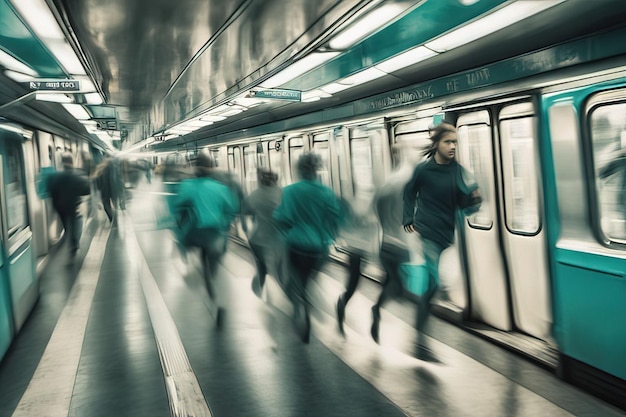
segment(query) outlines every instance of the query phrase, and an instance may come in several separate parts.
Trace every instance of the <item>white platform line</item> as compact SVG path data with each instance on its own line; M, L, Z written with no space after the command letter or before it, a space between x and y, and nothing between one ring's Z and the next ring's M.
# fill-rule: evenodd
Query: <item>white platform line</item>
M168 309L140 247L130 219L125 215L125 223L126 235L131 263L139 277L142 286L154 332L165 380L170 406L171 416L176 417L213 417L210 409L203 394L196 376L191 367L175 323Z
M19 403L13 413L13 417L66 417L68 414L77 371L81 354L84 336L93 298L98 282L102 263L110 228L99 231L93 239L65 306L61 314L46 348L31 380Z

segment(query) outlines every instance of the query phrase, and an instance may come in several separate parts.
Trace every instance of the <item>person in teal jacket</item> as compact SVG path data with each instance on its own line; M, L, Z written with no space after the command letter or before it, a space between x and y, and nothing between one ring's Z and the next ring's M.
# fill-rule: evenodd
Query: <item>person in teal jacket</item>
M173 204L180 231L180 238L185 247L200 247L202 260L204 279L208 294L216 309L215 316L218 326L220 321L222 309L217 306L214 290L211 282L215 274L218 262L226 250L227 236L230 225L234 217L239 210L239 201L228 186L211 176L216 166L215 161L208 153L201 152L196 161L197 177L183 180L180 184Z
M339 202L332 190L317 180L317 172L322 164L320 156L313 153L304 153L297 162L297 171L300 177L299 181L284 188L280 204L273 213L273 217L284 236L287 249L287 259L290 277L287 290L294 307L294 320L299 330L301 339L306 343L309 339L310 325L308 309L308 301L306 297L306 286L313 272L327 257L330 244L334 241L339 227L341 209Z

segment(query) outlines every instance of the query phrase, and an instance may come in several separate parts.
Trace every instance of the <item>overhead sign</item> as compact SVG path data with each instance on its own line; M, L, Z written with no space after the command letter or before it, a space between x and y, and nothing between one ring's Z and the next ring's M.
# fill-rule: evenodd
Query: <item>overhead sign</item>
M80 84L78 80L38 80L36 81L30 81L24 83L28 89L35 91L78 91L80 88Z
M102 119L96 121L97 125L97 129L102 130L118 130L117 125L117 121L114 119Z
M272 99L292 101L301 101L302 92L297 90L271 89L265 90L254 90L250 92L250 97L259 98Z

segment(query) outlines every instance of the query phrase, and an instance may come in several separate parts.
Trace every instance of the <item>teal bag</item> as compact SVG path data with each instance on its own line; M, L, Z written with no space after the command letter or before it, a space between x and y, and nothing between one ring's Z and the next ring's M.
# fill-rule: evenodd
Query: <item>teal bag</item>
M429 289L429 275L427 266L424 264L416 264L404 263L400 265L400 275L404 289L414 296L423 296Z

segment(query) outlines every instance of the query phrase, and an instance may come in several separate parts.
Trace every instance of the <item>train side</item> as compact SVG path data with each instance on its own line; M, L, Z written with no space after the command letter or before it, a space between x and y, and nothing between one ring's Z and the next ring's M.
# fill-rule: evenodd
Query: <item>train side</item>
M69 150L74 156L75 166L87 174L101 153L82 138L71 139L7 120L0 120L0 218L2 225L0 232L1 241L0 250L0 359L3 358L11 343L20 330L37 301L39 293L39 275L44 267L50 250L62 237L62 225L40 184L46 173L62 169L61 154ZM91 201L87 199L80 207L85 222L90 214Z
M548 219L548 239L550 247L554 313L554 335L557 340L561 357L560 370L565 378L582 382L586 388L604 397L618 398L622 407L626 406L626 362L623 357L626 350L626 326L621 325L621 319L626 313L626 195L626 78L620 77L606 81L599 77L598 82L574 84L565 89L546 93L541 100L542 134L547 140L542 143L546 176L546 215Z
M362 211L371 243L365 274L375 279L383 279L376 252L380 234L372 208L373 193L392 175L406 155L417 161L420 149L428 142L428 128L444 119L456 125L459 138L458 160L473 172L481 188L484 200L480 211L460 220L455 244L443 253L440 274L449 299L438 301L437 310L443 316L525 354L591 392L624 407L626 388L626 327L619 324L626 311L626 150L626 80L622 58L541 72L531 76L482 88L460 89L440 97L425 98L415 105L376 107L370 103L388 103L387 97L364 100L376 112L325 121L332 108L317 118L312 114L290 129L255 135L253 129L206 146L215 156L220 167L228 169L241 183L246 194L257 188L257 168L267 168L277 173L282 187L296 181L294 165L299 155L310 150L321 155L325 165L319 179ZM339 258L350 249L340 238L334 253ZM480 71L497 77L497 65ZM235 235L245 242L241 228L235 228ZM609 170L606 164L619 164Z

